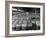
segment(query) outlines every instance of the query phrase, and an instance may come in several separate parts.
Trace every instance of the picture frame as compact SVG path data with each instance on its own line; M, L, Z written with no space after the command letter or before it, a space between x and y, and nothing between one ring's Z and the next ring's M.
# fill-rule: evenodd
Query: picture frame
M5 35L6 37L18 37L18 36L35 36L35 35L44 35L45 34L45 4L44 3L34 3L34 2L19 2L19 1L7 1L5 2ZM12 27L14 27L13 23L12 22L13 22L13 18L14 16L12 16L18 13L18 11L24 11L24 12L28 12L27 14L29 13L30 15L29 10L30 12L32 11L33 12L33 10L35 10L35 9L38 10L39 13L38 14L39 15L39 20L38 20L39 22L38 23L40 23L40 27L39 27L39 30L38 27L36 27L34 25L32 27L30 27L30 30L29 29L27 30L27 27L26 30L25 29L23 29L23 26L21 27L21 30L18 27L17 30L16 29L12 29ZM31 24L34 23L34 21L33 22L32 21L33 19L31 18L32 19L31 22L32 22ZM17 9L21 9L21 10L17 10ZM17 12L13 10L17 10ZM35 20L37 20L35 17ZM27 22L31 20L28 20ZM27 25L24 25L24 27ZM40 28L41 28L41 31L40 31ZM31 15L33 14L31 13ZM32 9L34 9L32 10ZM16 12L14 13L14 12ZM35 13L37 15L37 14ZM40 19L40 18L42 18ZM38 26L36 25L36 26ZM33 28L31 29L31 28ZM31 10L31 11L30 10ZM35 11L36 12L36 11ZM22 13L22 12L21 13ZM25 13L24 13L25 14ZM25 17L25 16L24 16ZM33 17L33 16L32 16ZM36 16L37 17L37 16ZM15 17L16 18L16 17ZM26 18L27 19L27 18ZM37 23L37 22L36 22ZM38 24L39 25L39 24ZM12 25L13 25L13 26ZM16 25L17 26L17 25ZM18 25L19 26L19 25ZM29 26L29 25L28 26ZM18 29L19 29L19 30ZM28 30L29 30L29 31Z

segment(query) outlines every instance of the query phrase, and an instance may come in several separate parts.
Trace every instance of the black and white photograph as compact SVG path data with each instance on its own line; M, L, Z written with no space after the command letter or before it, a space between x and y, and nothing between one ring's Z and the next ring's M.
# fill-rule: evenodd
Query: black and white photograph
M43 32L43 6L41 5L29 4L23 4L18 3L14 4L10 4L9 9L10 7L9 12L9 34L18 34L16 35L21 34L19 35L28 34L33 34L31 35L36 34L44 33Z
M35 30L40 30L40 8L30 7L17 7L13 6L12 9L12 31L22 31Z
M34 36L41 35L45 35L45 4L44 3L40 3L30 2L26 2L22 1L24 2L21 2L17 1L19 2L15 1L6 1L5 4L6 2L5 7L5 13L6 11L5 15L6 19L5 17L5 34L6 32L5 36L9 38L10 36L10 38L13 37L28 36Z

